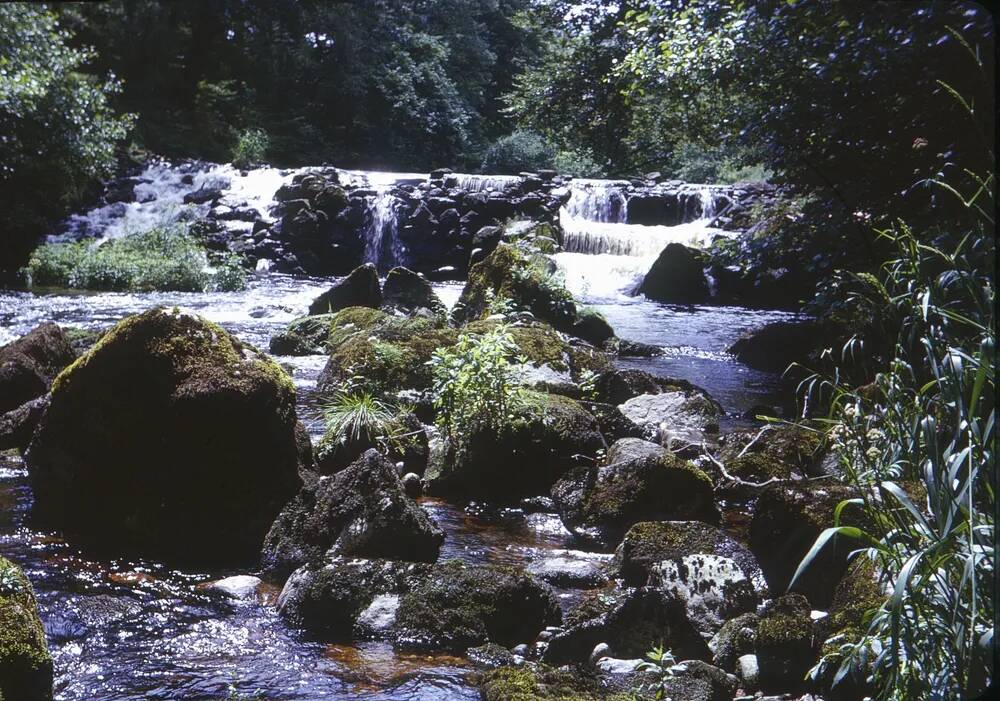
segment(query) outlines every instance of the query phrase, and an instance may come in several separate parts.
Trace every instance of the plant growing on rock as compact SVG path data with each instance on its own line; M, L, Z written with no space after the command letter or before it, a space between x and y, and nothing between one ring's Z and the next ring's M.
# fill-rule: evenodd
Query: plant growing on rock
M394 417L391 407L367 392L354 393L338 392L322 407L328 436L333 436L342 444L350 441L355 442L365 438L372 441L387 434L389 421Z
M518 351L507 325L500 324L480 335L462 334L454 346L436 350L432 359L434 405L437 411L436 423L455 448L461 449L461 439L474 431L484 429L500 431L509 419L520 398L520 389L517 384L515 370L511 360Z
M675 657L669 649L665 649L661 646L657 646L652 650L646 653L646 659L637 666L637 671L648 673L655 677L653 681L641 686L637 691L652 693L657 701L667 700L668 683L674 676L673 666L676 661Z

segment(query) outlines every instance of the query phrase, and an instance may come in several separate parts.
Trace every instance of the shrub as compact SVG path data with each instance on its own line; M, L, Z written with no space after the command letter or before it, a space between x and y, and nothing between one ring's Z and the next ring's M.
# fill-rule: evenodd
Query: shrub
M326 435L341 443L364 441L372 442L388 433L388 426L393 414L390 407L367 392L357 393L338 392L323 407L323 413L326 426Z
M480 335L462 334L454 346L438 349L432 357L434 406L437 410L436 424L456 449L461 450L461 439L478 430L500 431L509 419L520 398L520 389L517 384L514 367L511 362L518 350L506 325L500 324Z
M606 171L594 158L591 151L583 149L574 149L572 150L561 150L555 155L553 166L556 171L565 176L584 178L600 178L606 176Z
M496 173L507 174L553 168L555 164L555 149L539 135L528 131L517 131L498 140L487 150L481 168L484 173Z
M32 255L24 272L31 286L54 286L95 290L126 291L170 290L175 291L231 291L245 288L247 277L236 256L230 254L211 256L199 242L177 227L155 229L98 243L89 241L41 245Z
M256 128L248 128L238 133L236 142L232 150L231 157L232 165L237 168L250 168L264 163L266 153L270 143L269 135L262 129Z

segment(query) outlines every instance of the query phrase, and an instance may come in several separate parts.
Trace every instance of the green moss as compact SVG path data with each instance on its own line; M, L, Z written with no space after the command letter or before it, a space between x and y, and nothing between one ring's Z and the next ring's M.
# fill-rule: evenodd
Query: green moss
M334 318L333 314L323 314L302 317L292 320L285 329L271 338L270 343L270 350L272 354L300 356L304 355L323 354L326 349L331 329L331 323Z
M813 634L813 627L810 615L810 607L805 597L798 594L787 594L776 600L760 621L758 627L758 647L783 647L801 644L811 645Z
M360 332L369 332L388 319L389 315L375 308L355 306L357 307L348 307L333 314L330 318L327 342L329 349L333 350L349 338Z
M31 583L20 569L14 563L0 556L0 697L30 700L51 699L52 673L52 661L46 646L45 634L39 617L37 604Z
M885 593L880 589L872 562L862 555L854 559L835 590L828 617L822 623L827 636L844 635L854 642L859 639L864 628L863 620L866 613L881 606L886 598Z
M751 453L746 454L727 463L727 471L734 476L747 481L765 481L772 478L785 479L791 477L791 470L788 464L778 461L763 453Z
M532 669L524 667L516 668L506 667L488 672L480 678L480 691L483 701L597 701L602 698L611 701L624 701L628 699L637 699L635 695L622 693L610 695L603 689L596 678L583 674L578 670L554 669L541 665Z

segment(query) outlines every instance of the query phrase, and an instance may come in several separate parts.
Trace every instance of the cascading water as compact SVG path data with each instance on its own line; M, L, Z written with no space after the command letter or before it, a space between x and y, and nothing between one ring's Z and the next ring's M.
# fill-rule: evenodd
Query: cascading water
M398 237L398 228L399 222L398 207L399 201L389 188L384 188L365 198L367 209L365 216L365 237L364 262L375 264L381 273L395 265L403 263L404 251Z
M638 285L660 252L670 243L679 243L695 247L704 247L718 231L708 226L714 215L714 194L710 188L702 188L683 200L686 205L693 202L694 206L683 207L685 221L675 226L627 224L628 202L621 192L625 182L585 180L575 180L570 183L570 196L560 213L564 252L555 256L570 291L586 301L614 300L630 294Z
M522 179L518 176L506 175L483 175L454 173L456 174L449 174L448 178L454 178L456 186L461 189L473 192L484 192L488 191L503 192L507 187L519 183Z

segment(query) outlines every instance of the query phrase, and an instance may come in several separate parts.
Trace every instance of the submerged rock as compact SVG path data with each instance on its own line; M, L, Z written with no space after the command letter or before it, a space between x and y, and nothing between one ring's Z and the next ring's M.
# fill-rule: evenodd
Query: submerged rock
M39 425L26 456L35 500L34 515L38 521L103 549L171 560L237 564L253 562L274 516L299 487L300 446L297 438L294 387L281 368L260 352L240 342L219 327L199 317L175 311L156 309L123 320L53 382L50 406Z
M426 512L407 496L395 467L376 451L370 450L348 467L332 476L322 476L308 481L299 493L280 513L267 535L261 556L262 566L270 576L278 578L307 563L321 560L325 555L335 556L394 559L432 563L445 536Z
M32 585L19 567L0 555L0 699L24 701L52 701L53 665L46 644L46 639Z
M456 560L451 560L435 566L429 576L401 597L396 619L399 642L404 645L459 650L489 642L507 646L531 641L548 625L559 623L561 617L557 600L549 588L530 577L520 568L490 564L472 565Z
M553 487L552 494L562 521L570 531L608 545L616 544L631 526L642 521L694 519L715 523L720 517L714 501L712 482L702 471L659 446L640 439L626 438L616 442L608 451L608 465L578 469L568 474Z
M544 493L565 472L591 459L605 444L595 419L575 401L561 396L529 391L513 410L512 415L500 431L479 430L462 437L463 449L438 451L424 475L430 493L507 502Z
M63 329L54 323L43 323L24 336L0 348L0 415L10 411L44 394L57 374L76 359L77 355Z
M382 302L382 294L376 269L372 263L366 263L354 269L347 277L335 284L328 290L315 299L309 307L309 314L314 315L330 313L355 306L378 308Z

